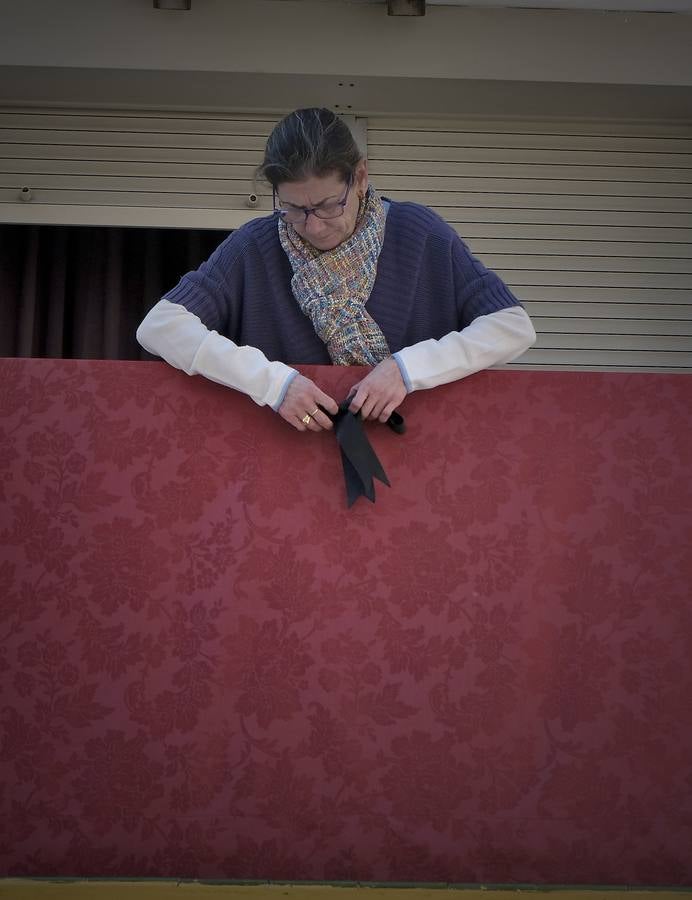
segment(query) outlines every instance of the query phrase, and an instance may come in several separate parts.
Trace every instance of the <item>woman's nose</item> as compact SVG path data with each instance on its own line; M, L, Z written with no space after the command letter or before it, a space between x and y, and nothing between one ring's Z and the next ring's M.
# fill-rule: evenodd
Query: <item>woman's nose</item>
M307 215L304 226L305 231L316 235L322 233L324 228L324 224L311 210Z

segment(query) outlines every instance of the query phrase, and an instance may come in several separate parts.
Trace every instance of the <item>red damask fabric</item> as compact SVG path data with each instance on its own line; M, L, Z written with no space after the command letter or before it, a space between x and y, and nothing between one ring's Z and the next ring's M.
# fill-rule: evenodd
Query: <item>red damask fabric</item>
M362 499L348 511L339 456L332 435L301 434L239 394L156 363L12 360L0 363L0 524L0 731L1 874L511 883L692 884L692 678L690 378L681 375L488 372L405 400L406 436L374 424L366 427L393 487L378 486L375 506ZM339 401L361 371L327 367L303 369Z

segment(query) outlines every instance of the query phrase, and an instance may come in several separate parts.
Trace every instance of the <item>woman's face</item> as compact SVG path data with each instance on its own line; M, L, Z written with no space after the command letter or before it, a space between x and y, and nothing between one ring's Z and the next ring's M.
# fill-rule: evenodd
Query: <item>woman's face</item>
M363 159L358 165L346 199L343 215L332 219L321 219L310 213L305 221L304 214L293 226L299 235L320 251L332 250L351 236L354 230L359 208L360 197L366 193L368 181L367 164ZM337 172L322 176L312 176L302 181L282 183L277 188L277 201L284 207L311 208L320 206L326 201L330 203L344 199L348 186Z

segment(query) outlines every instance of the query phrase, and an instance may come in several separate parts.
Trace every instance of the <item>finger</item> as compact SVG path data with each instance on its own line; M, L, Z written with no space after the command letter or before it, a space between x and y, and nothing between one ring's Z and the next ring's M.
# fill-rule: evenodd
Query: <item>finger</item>
M288 412L285 408L285 404L282 404L278 411L278 413L283 420L293 427L298 428L298 423L296 422L296 418L294 414Z
M313 421L319 426L321 430L328 430L333 428L333 423L326 413L319 409L317 409L312 415Z
M356 393L359 388L361 384L361 381L359 381L354 384L349 390L347 395L347 399L349 399Z
M306 412L301 411L295 413L291 421L299 431L305 431L310 430L313 431L320 430L319 426L314 425L314 417ZM304 410L305 403L302 408ZM307 405L310 405L309 400Z
M375 408L379 401L377 396L368 396L361 408L361 415L364 420L375 418L372 414Z
M300 422L301 426L300 430L321 431L333 426L331 420L321 411L313 405L311 413L295 414ZM310 406L310 402L306 405Z
M307 425L307 429L314 432L318 432L323 430L323 428L319 422L318 422L314 416L310 416L310 419Z
M370 413L369 418L372 420L378 420L380 417L387 403L387 398L386 397L382 398L378 398L373 407Z
M358 413L367 399L367 391L361 384L353 397L349 406L349 410L354 413Z
M396 408L397 404L395 402L391 402L386 404L379 417L379 422L386 423Z
M334 415L338 412L339 407L335 400L315 386L314 399L314 406L321 406L330 413Z

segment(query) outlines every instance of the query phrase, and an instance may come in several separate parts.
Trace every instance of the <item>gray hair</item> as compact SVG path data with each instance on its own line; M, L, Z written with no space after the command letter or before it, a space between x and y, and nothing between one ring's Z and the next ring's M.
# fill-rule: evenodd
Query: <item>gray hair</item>
M257 168L256 175L268 181L275 190L280 183L300 181L313 176L320 176L336 172L347 182L351 181L362 155L348 126L331 110L324 108L308 108L296 110L285 117L274 127L267 141L263 163Z

